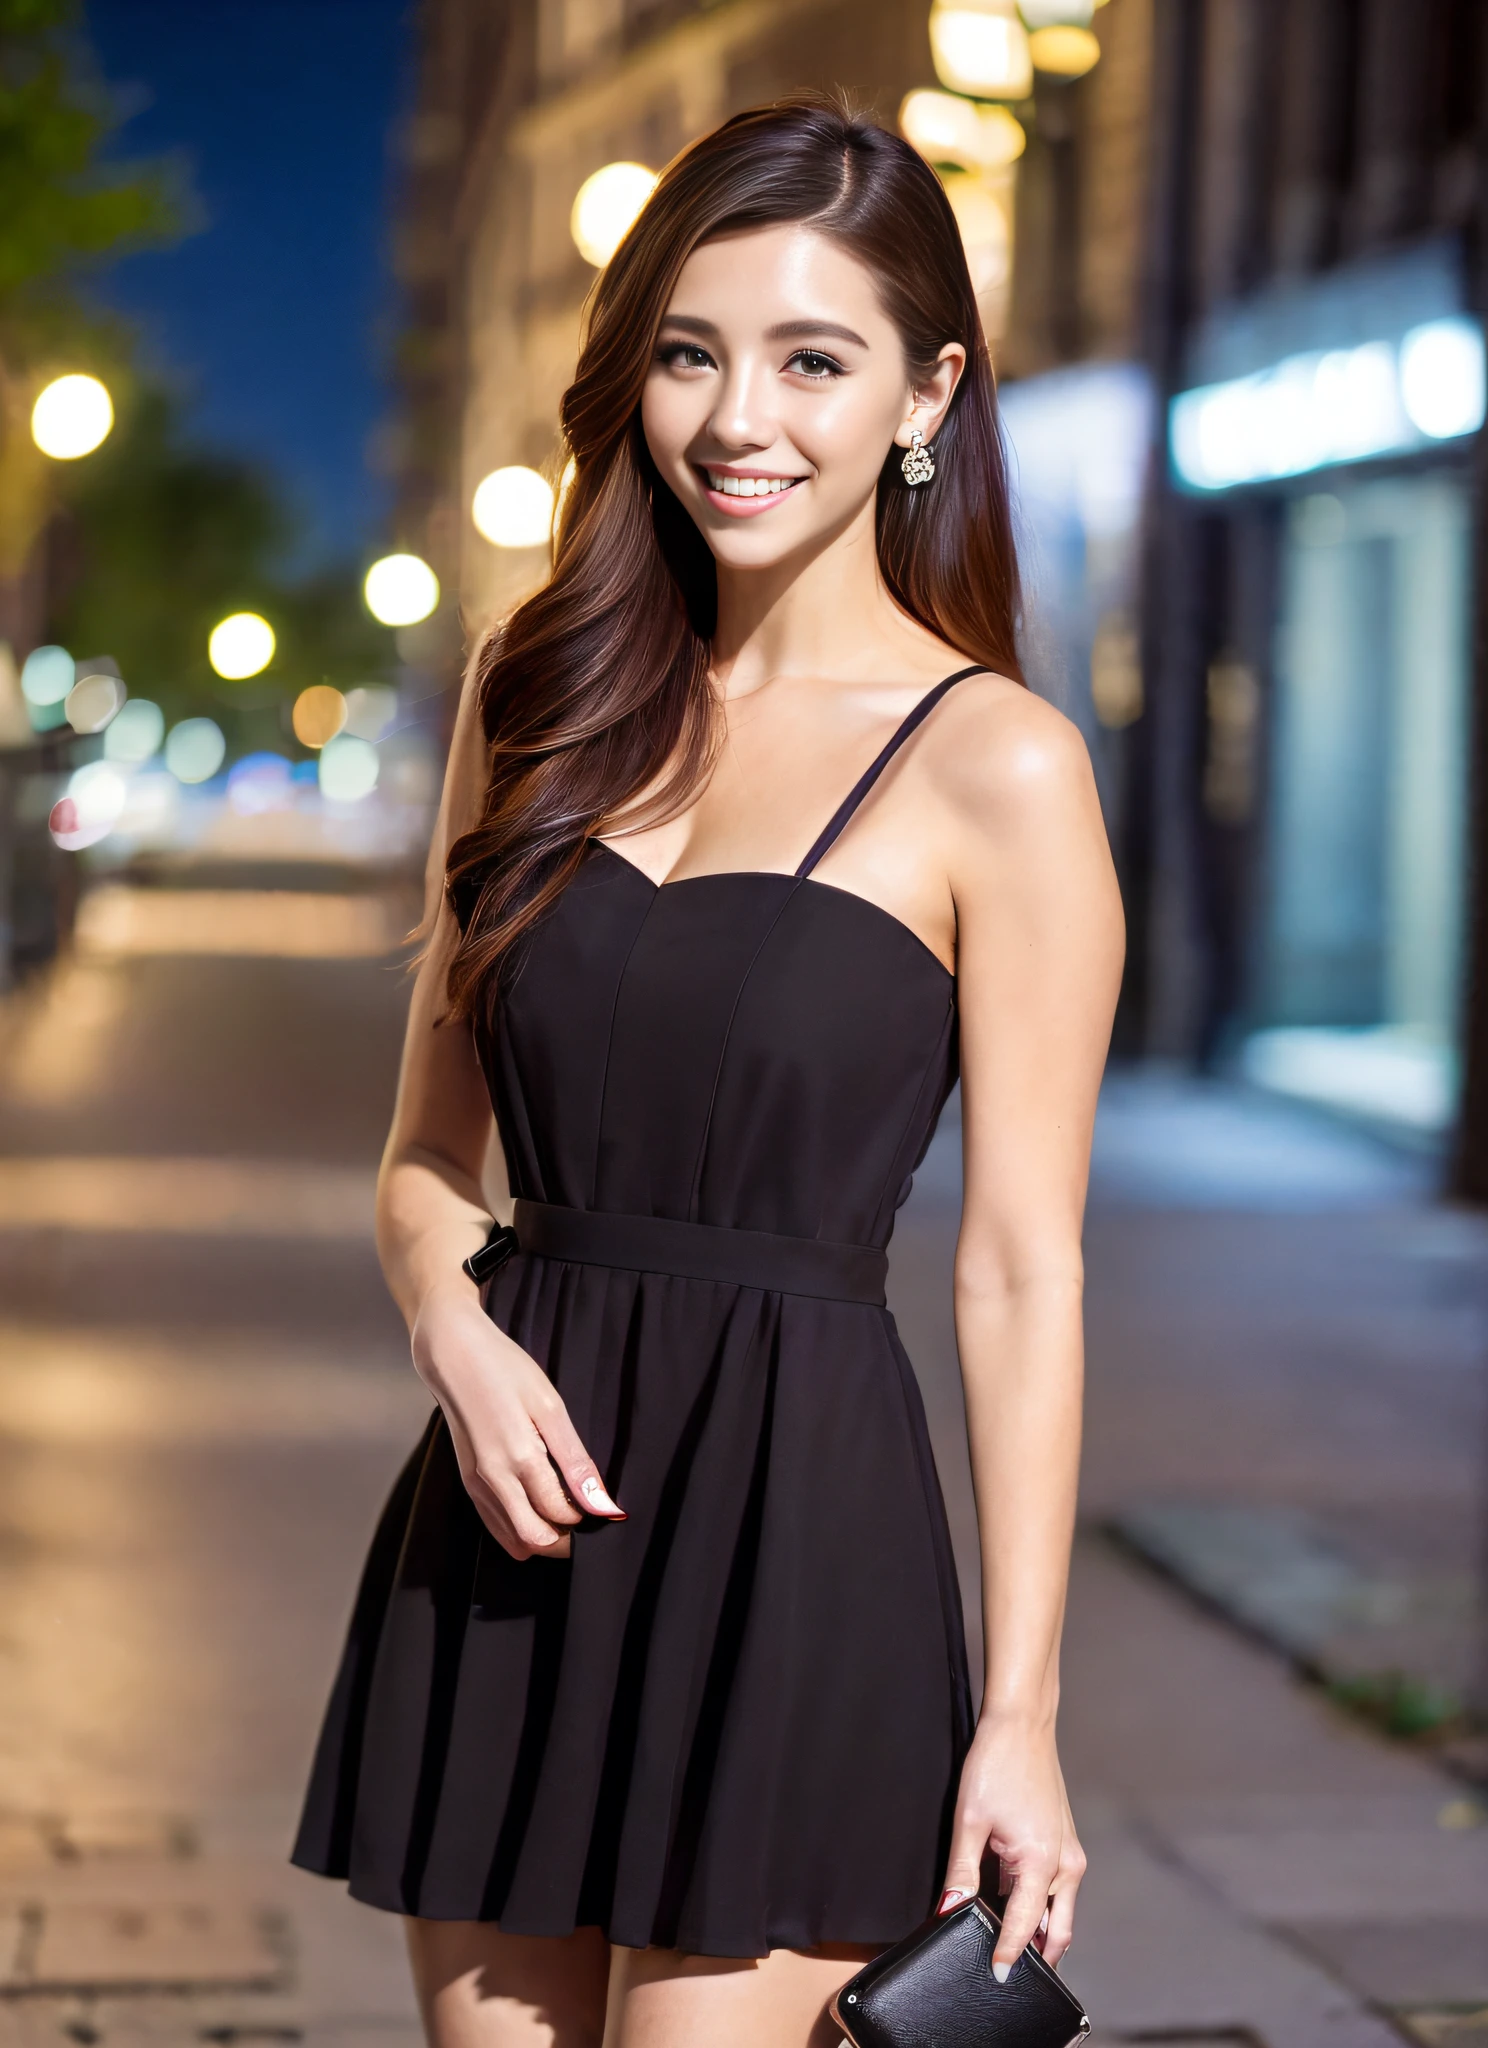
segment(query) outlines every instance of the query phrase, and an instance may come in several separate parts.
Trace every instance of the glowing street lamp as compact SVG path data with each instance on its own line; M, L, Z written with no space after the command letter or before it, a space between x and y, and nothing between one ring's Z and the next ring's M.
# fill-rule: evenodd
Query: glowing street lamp
M1071 79L1082 76L1094 67L1101 55L1101 44L1090 29L1076 25L1055 24L1032 31L1029 37L1030 54L1035 69L1041 73Z
M994 104L979 107L963 96L921 88L907 95L900 108L900 132L930 161L986 170L1001 169L1016 161L1027 145L1024 128L1006 107Z
M472 499L472 517L478 531L493 545L504 548L524 548L546 545L551 537L555 505L553 488L537 471L522 465L508 465L491 472L478 486Z
M39 394L32 409L31 428L33 440L42 453L56 460L73 460L91 453L107 438L115 419L109 391L98 378L78 372L55 378Z
M1086 74L1099 61L1101 45L1089 26L1099 0L1020 0L1020 12L1029 31L1030 57L1035 70L1050 76L1073 78Z
M379 559L369 568L364 581L364 596L369 610L378 622L389 627L411 626L428 618L438 605L440 590L434 571L419 557L410 553L397 553Z
M569 228L581 256L598 269L607 264L649 198L659 175L637 162L618 161L602 167L583 182L573 202Z
M240 612L223 619L211 632L208 643L209 660L215 672L225 680L243 680L261 672L272 659L276 644L273 629L262 616L249 612Z
M932 56L938 77L949 90L987 99L1024 99L1032 90L1032 64L1027 33L1014 0L936 0L928 22Z

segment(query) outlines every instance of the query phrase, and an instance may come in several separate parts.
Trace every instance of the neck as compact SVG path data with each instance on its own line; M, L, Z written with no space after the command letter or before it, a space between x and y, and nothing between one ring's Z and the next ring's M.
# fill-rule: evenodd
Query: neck
M849 524L808 557L797 556L756 571L717 565L718 613L712 648L713 671L726 697L745 695L778 676L850 672L861 664L862 652L881 645L886 633L895 638L907 624L884 583L877 560L874 507L871 499Z

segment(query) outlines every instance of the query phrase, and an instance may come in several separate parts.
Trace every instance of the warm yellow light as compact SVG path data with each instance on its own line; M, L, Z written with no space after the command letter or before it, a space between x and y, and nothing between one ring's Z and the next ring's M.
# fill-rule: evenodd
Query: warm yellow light
M273 629L263 617L250 612L240 612L225 618L210 633L208 645L209 660L215 672L224 679L240 681L261 672L273 657L276 643Z
M1032 91L1032 70L1028 37L1013 0L955 0L955 4L944 5L938 0L930 16L929 30L932 55L938 77L951 90L993 99L1022 99Z
M364 595L368 608L379 623L389 627L403 627L421 622L434 611L439 601L439 583L433 571L421 558L409 553L398 553L380 559L368 570L364 583Z
M979 141L977 111L972 102L962 96L921 88L908 94L900 106L899 125L906 140L933 162L955 162L970 164L977 162Z
M964 172L947 172L942 179L960 230L973 286L979 297L1006 284L1010 268L1011 238L1007 212L979 176Z
M571 235L582 257L596 267L604 267L646 203L657 181L657 174L641 164L624 160L606 165L585 180L574 199L570 219Z
M330 685L318 684L304 689L296 699L292 711L292 726L297 739L306 747L315 750L321 749L341 732L347 722L348 704L342 692Z
M1028 38L1031 58L1035 68L1042 73L1068 78L1081 77L1095 66L1101 56L1101 46L1098 39L1090 29L1073 25L1053 25L1035 30Z
M554 494L551 486L537 471L522 465L507 465L492 472L478 486L472 499L472 517L478 531L495 546L508 549L546 545L551 535L554 513Z
M1017 160L1026 146L1026 132L1013 114L1001 104L978 107L966 98L922 88L908 95L900 108L900 127L905 136L931 163L959 165L964 168L999 169Z
M101 381L90 375L76 373L59 377L47 385L36 399L31 416L31 432L36 446L47 456L61 460L73 460L94 451L111 431L114 415L110 394Z

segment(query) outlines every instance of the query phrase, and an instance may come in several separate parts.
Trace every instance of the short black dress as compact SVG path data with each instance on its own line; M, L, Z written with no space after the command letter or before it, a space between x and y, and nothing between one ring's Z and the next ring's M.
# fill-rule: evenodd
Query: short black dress
M579 1528L570 1561L513 1561L485 1531L462 1488L448 1431L437 1411L395 1486L374 1537L313 1769L293 1860L386 1910L554 1937L591 1925L617 1943L740 1958L824 1943L890 1944L933 1909L971 1717L962 1614L942 1501L916 1382L883 1299L884 1247L957 1072L955 979L907 927L868 901L811 875L902 741L969 668L928 692L838 811L796 873L724 872L659 885L598 841L534 937L479 1050L504 1143L522 1248L487 1285L486 1311L548 1371L627 1521Z

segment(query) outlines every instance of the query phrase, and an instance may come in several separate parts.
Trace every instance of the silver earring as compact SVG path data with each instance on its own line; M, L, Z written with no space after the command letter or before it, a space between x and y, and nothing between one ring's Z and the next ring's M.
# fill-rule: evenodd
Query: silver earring
M921 485L931 480L935 473L935 466L930 450L924 446L922 434L917 428L912 430L912 443L902 458L901 467L905 482L912 487Z

